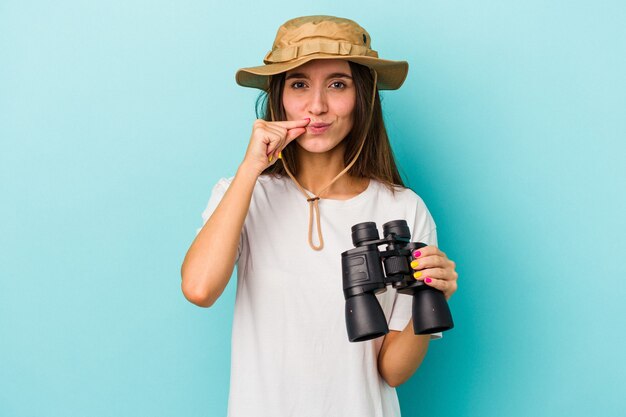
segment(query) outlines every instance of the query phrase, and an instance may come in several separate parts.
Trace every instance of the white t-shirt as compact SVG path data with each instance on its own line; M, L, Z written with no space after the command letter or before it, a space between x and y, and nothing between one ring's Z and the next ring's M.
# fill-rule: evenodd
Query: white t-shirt
M341 253L354 247L351 238L351 227L359 222L374 221L382 237L382 225L390 220L405 219L412 231L412 240L437 245L435 223L421 198L410 189L399 189L394 196L382 183L371 179L367 189L360 194L347 200L320 199L319 204L324 249L316 252L308 245L309 204L290 177L274 178L264 175L257 180L239 243L237 267L237 286L232 335L231 373L228 417L400 417L400 408L395 388L390 387L378 373L377 358L384 337L362 342L349 343L345 321L345 303L342 284ZM397 293L389 285L386 292L376 295L386 316L390 330L402 331L411 319L412 296ZM214 187L207 207L202 214L204 224L216 208L233 178L221 178ZM318 244L315 230L313 243Z

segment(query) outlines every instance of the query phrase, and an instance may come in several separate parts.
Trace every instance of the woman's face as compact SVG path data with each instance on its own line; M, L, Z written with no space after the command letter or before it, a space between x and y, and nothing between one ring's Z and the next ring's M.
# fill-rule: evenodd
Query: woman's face
M307 118L311 119L305 133L296 139L297 143L307 151L315 153L326 152L335 148L346 136L353 127L353 112L356 101L356 93L350 66L346 60L313 60L287 72L285 78L285 83L282 98L287 120L299 120Z

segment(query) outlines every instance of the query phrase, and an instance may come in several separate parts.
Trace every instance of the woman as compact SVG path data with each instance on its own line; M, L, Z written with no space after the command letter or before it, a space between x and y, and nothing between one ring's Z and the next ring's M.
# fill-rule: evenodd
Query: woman
M396 89L402 84L408 69L407 62L382 60L371 48L369 34L352 20L323 16L309 16L290 20L280 27L273 46L263 66L238 70L237 83L267 91L266 118L255 121L246 154L234 177L217 182L203 216L204 225L193 242L182 265L182 292L193 304L210 307L223 292L237 263L238 267L237 292L233 325L229 416L400 416L400 410L395 389L413 374L424 358L431 336L414 336L411 319L411 297L390 289L377 295L391 331L386 336L363 342L349 343L346 332L341 276L341 253L353 247L350 226L372 220L379 226L390 220L406 219L412 233L412 240L429 244L413 254L415 277L442 291L448 300L457 289L455 266L436 246L436 226L421 198L403 186L393 158L382 117L378 89Z

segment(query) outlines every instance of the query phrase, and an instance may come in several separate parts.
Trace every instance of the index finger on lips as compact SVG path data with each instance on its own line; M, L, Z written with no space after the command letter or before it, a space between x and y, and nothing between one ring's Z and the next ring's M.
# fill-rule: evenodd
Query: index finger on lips
M310 123L311 118L307 118L305 119L289 121L283 121L269 122L270 125L273 124L289 129L298 128L302 128L306 126Z
M266 126L266 131L271 132L275 134L277 138L281 139L281 140L285 138L289 130L285 128L278 126L273 126L269 125L271 126Z

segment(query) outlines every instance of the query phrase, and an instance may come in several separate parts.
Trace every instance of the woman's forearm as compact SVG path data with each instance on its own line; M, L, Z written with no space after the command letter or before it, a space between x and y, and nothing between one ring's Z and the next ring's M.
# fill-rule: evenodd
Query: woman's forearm
M396 387L407 381L419 367L426 354L429 345L430 335L415 335L413 329L413 322L412 318L402 332L392 331L386 335L378 357L378 368L381 375L390 386Z

